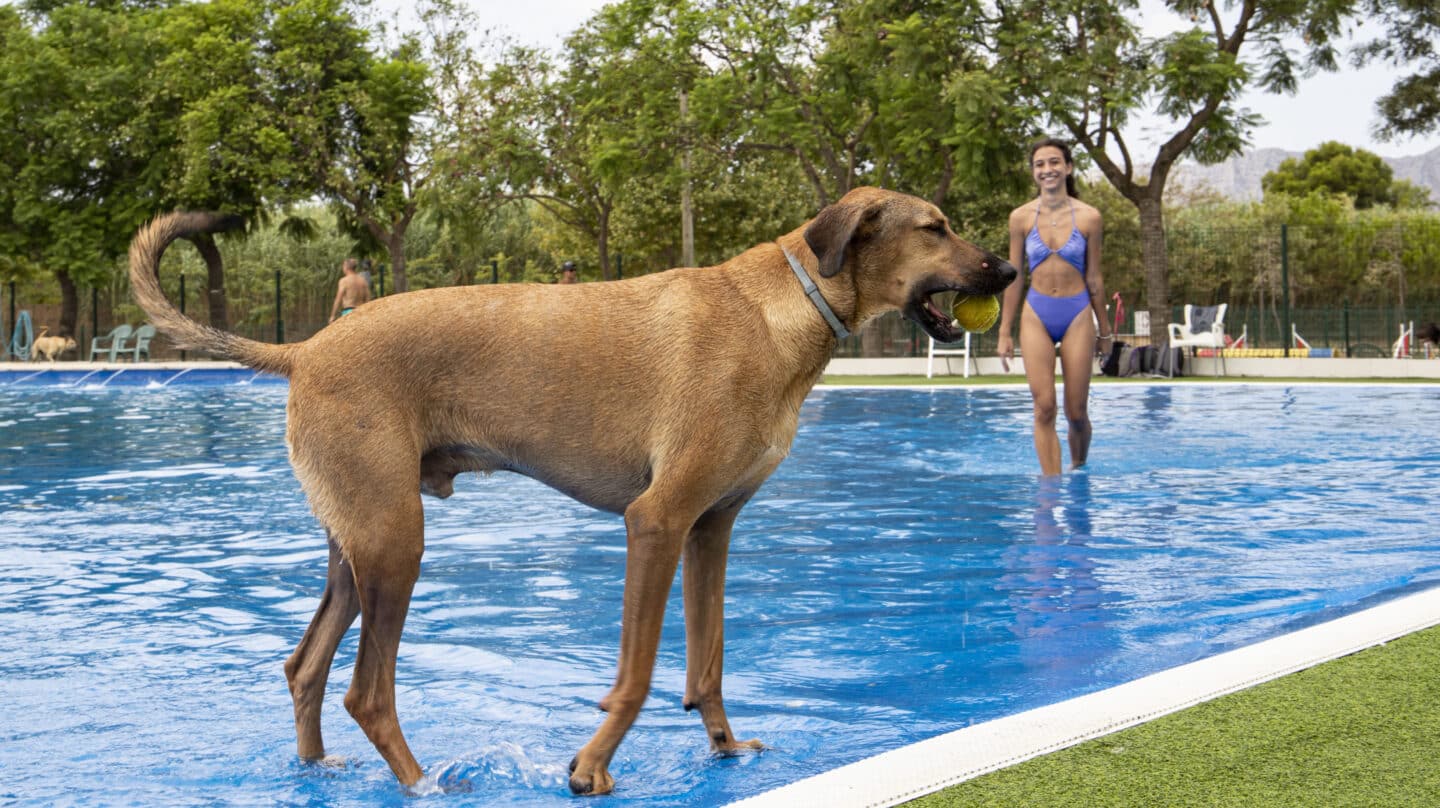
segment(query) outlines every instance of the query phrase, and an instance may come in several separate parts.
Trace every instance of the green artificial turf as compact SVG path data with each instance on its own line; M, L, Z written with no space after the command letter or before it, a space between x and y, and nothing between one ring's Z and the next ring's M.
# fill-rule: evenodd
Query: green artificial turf
M1440 628L1432 628L1166 717L968 781L906 804L912 808L952 808L956 806L1305 806L1440 806Z

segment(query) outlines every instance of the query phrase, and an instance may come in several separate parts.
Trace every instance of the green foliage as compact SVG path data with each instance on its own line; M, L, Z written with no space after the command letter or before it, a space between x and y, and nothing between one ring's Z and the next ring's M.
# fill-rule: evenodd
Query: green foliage
M1429 204L1428 197L1423 190L1409 183L1397 184L1393 177L1393 171L1378 155L1331 140L1306 152L1302 159L1289 158L1262 179L1264 192L1297 196L1322 193L1346 196L1352 200L1355 208L1364 210L1379 205L1398 206L1403 199L1406 206L1423 207Z
M303 245L317 227L338 228L333 251L381 258L394 286L487 282L495 260L502 280L549 280L560 260L577 260L589 280L660 270L681 263L679 198L692 197L698 264L712 264L793 228L854 185L875 184L931 198L967 238L1003 252L1006 213L1033 192L1025 164L1027 144L1040 134L1065 134L1077 142L1077 161L1106 178L1082 191L1106 215L1106 278L1131 303L1166 309L1170 277L1187 294L1270 296L1278 288L1268 243L1257 242L1247 259L1213 248L1196 216L1242 220L1325 211L1349 223L1366 215L1371 201L1356 194L1355 210L1308 196L1251 210L1201 203L1161 207L1170 167L1184 155L1209 163L1238 151L1258 119L1233 101L1249 85L1285 92L1304 70L1335 67L1337 35L1362 7L1388 27L1405 20L1428 32L1434 12L1416 0L1378 7L1355 0L1255 0L1247 16L1204 0L1168 0L1182 24L1166 37L1143 38L1133 21L1137 0L1011 0L997 4L927 0L620 0L605 6L554 53L468 39L480 22L457 0L429 0L420 7L423 31L391 39L358 23L364 0L204 0L200 2L32 2L0 8L0 279L57 275L85 285L109 286L129 238L141 221L172 206L218 208L246 214L257 231L289 233ZM1296 290L1347 288L1364 297L1430 282L1425 255L1363 261L1354 249L1316 239L1346 258L1342 270L1296 268ZM1175 123L1175 134L1151 156L1131 153L1127 125L1143 110L1159 111ZM1426 203L1420 188L1391 181L1381 205L1407 209ZM326 217L288 216L293 205L320 198L333 206ZM1178 260L1140 249L1145 234L1166 234ZM1423 62L1426 43L1405 38L1393 44Z
M1261 202L1190 204L1170 209L1167 237L1174 261L1172 282L1179 301L1203 304L1225 302L1268 310L1279 306L1283 293L1281 232L1284 227L1291 301L1296 306L1333 307L1345 304L1394 306L1403 314L1406 302L1434 305L1440 284L1440 217L1419 211L1378 208L1357 211L1347 197L1317 193L1305 196L1269 195ZM1107 256L1115 240L1107 237ZM1107 260L1107 285L1112 272Z
M1377 131L1382 138L1391 139L1436 131L1440 126L1440 28L1440 5L1431 0L1366 0L1362 7L1366 18L1379 21L1384 27L1384 35L1361 45L1354 53L1354 61L1358 65L1377 60L1412 72L1399 78L1389 93L1378 99L1377 109L1382 119Z
M122 12L76 4L55 8L42 27L30 28L6 10L4 18L5 46L0 56L0 99L7 125L4 157L8 203L0 215L1 243L12 257L53 272L62 272L77 283L93 283L108 270L108 258L118 255L145 213L139 198L153 177L145 135L134 114L134 100L151 69L160 11Z
M31 21L0 8L0 28L7 41L0 58L0 115L14 125L1 127L11 137L4 156L8 204L0 209L0 246L14 264L37 265L85 286L104 286L138 225L158 212L176 207L217 208L256 218L268 217L271 207L313 195L332 151L316 122L335 118L340 106L325 90L343 82L365 37L335 0L268 1L212 0L201 4L49 3L28 5L36 16Z

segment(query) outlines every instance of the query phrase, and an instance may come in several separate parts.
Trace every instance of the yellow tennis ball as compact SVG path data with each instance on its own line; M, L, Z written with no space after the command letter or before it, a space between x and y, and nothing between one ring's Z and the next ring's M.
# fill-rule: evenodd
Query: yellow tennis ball
M989 330L996 322L1000 314L1001 304L998 296L967 296L958 298L952 308L952 314L964 330L974 333L982 333Z

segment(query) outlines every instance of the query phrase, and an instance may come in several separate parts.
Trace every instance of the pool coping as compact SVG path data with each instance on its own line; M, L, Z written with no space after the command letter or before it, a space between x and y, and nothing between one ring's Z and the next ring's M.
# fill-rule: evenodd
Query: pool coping
M183 383L204 382L212 385L243 386L255 383L284 384L284 378L250 369L235 362L194 362L112 363L106 362L0 363L0 387L131 387L168 386L173 382L184 379Z
M1105 690L961 729L833 769L730 804L739 808L794 808L798 806L874 808L896 805L1021 762L1103 736L1387 642L1440 623L1440 586L1292 633L1156 673Z
M0 362L0 387L13 386L57 387L154 386L164 387L178 380L216 382L217 378L236 377L230 384L241 386L253 383L284 384L286 379L250 369L233 361L170 361L131 363L87 362ZM1181 379L1147 377L1127 380L1131 384L1168 386L1173 385L1340 386L1353 387L1358 381L1373 386L1429 387L1440 383L1440 379L1403 380L1383 377L1338 381L1331 377L1277 380L1260 377L1189 377ZM925 382L888 384L846 383L841 376L814 386L821 390L930 390L1025 389L1023 377L1010 382L970 383L947 380Z

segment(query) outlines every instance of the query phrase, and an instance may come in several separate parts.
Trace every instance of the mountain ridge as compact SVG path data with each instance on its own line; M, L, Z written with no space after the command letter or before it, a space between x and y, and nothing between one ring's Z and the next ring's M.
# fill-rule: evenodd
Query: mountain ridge
M1191 189L1206 187L1230 199L1245 201L1259 200L1262 196L1261 181L1265 174L1276 169L1285 159L1304 157L1304 151L1293 151L1275 148L1263 148L1242 154L1215 165L1204 166L1192 161L1183 161L1175 167L1172 175L1184 187ZM1397 180L1404 179L1429 190L1431 200L1440 205L1440 146L1423 154L1396 158L1382 157L1383 161L1390 166Z

